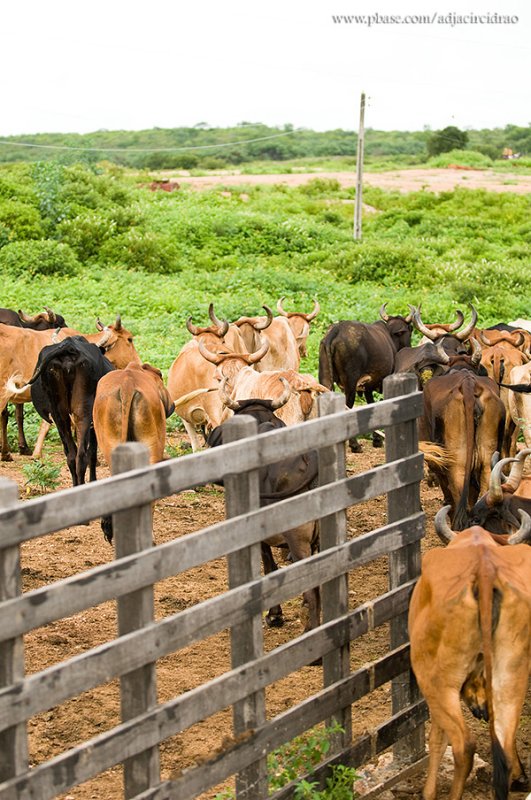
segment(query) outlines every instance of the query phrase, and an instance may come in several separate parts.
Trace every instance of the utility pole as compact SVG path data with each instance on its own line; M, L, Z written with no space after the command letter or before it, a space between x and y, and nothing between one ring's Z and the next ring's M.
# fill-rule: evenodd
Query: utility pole
M365 93L362 91L360 103L360 117L358 137L357 158L356 185L354 216L354 240L361 240L362 236L362 188L363 166L364 142L364 123L365 101Z

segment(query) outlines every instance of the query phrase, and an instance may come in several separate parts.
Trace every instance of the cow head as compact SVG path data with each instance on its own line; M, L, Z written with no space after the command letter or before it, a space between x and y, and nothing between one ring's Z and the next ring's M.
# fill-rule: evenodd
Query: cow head
M387 314L386 309L387 303L384 303L379 310L380 317L386 323L387 329L392 339L396 351L411 345L413 311L405 317L401 316L391 316ZM409 309L414 309L411 305Z
M310 322L316 317L320 310L320 306L317 300L314 299L314 308L311 313L293 312L286 312L282 304L285 298L281 297L277 303L277 309L280 315L287 318L297 343L301 357L307 357L306 341L309 334L310 326Z
M97 345L117 369L124 369L128 364L132 362L140 364L141 360L134 346L132 333L122 326L120 315L117 315L114 325L104 326L98 318L96 326L102 334L100 338L95 342Z
M517 514L525 500L513 496L519 486L522 476L526 457L531 453L531 447L521 451L516 458L505 458L499 461L492 468L488 490L476 503L469 513L470 524L479 525L494 533L505 534L514 531L520 524ZM507 479L503 473L503 468L510 463L513 465Z
M460 310L456 310L456 321L453 323L443 324L437 323L425 324L421 318L420 307L413 310L413 323L415 328L426 337L420 342L430 341L435 342L441 339L446 352L452 355L463 354L468 353L468 349L464 343L469 339L473 332L477 321L477 313L474 307L470 305L472 314L471 319L466 327L459 330L464 321L464 316Z
M213 303L209 303L209 316L213 324L211 326L199 327L193 324L191 315L187 320L186 325L189 332L194 336L198 336L205 333L210 333L221 339L226 335L229 329L229 322L225 319L219 320L215 314Z
M455 531L451 529L449 522L449 516L450 506L446 505L436 515L434 521L434 525L438 536L444 544L449 544L464 533L468 533L473 532L475 527L480 531L484 531L490 534L495 541L502 544L512 545L526 543L531 543L531 518L529 514L522 509L517 510L520 518L519 527L512 533L505 538L490 531L481 526L472 526L462 531Z

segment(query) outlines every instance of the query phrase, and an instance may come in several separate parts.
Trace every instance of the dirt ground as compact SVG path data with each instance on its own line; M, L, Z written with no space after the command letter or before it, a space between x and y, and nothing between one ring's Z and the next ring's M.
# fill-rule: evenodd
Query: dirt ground
M36 765L119 723L119 698L117 680L29 720L31 765ZM97 520L89 525L75 527L22 546L23 590L28 591L111 560L113 549L104 540ZM38 671L113 638L116 630L115 604L108 603L30 633L25 642L27 673ZM161 703L230 669L228 631L160 660L157 670L158 698ZM168 497L154 505L154 537L156 545L201 528L224 518L223 491L215 486ZM229 709L164 742L161 748L162 778L168 779L212 753L231 732L231 714ZM156 585L156 613L157 619L224 591L226 587L225 560L218 560ZM307 667L267 689L267 712L270 717L283 711L322 688L321 667ZM386 557L350 575L350 604L352 608L387 590ZM359 735L390 716L390 697L388 685L355 704L353 712L354 734ZM114 800L122 797L121 767L117 767L62 796L68 800ZM384 496L348 510L349 537L354 537L386 523L386 501ZM303 632L300 597L283 605L287 624L281 629L263 628L267 652ZM353 645L351 660L353 670L381 654L387 648L387 625L358 640ZM422 502L428 521L423 549L439 546L431 523L442 502L439 490L422 482ZM360 472L385 460L383 450L374 450L369 440L363 440L363 453L348 456L348 473ZM381 796L393 800L421 797L422 773ZM9 477L19 484L22 496L26 496L21 467L28 459L15 454L13 463L0 463L0 477ZM481 800L488 796L488 778L480 771L465 793L464 800ZM531 728L528 703L525 707L519 733L520 749L525 760L528 756ZM485 726L473 721L479 740L479 755L490 763L487 745L488 733ZM212 800L219 790L232 786L230 781L203 795L201 800ZM58 447L46 454L58 463L65 461ZM177 447L182 443L181 434L170 435L170 444ZM67 471L63 466L61 489L69 486ZM109 474L104 464L98 471L99 478ZM448 779L444 776L442 786L447 791Z
M456 168L408 169L390 171L377 173L365 172L363 180L365 186L378 187L385 190L396 190L401 192L418 191L424 188L434 192L450 191L458 187L474 189L485 189L496 192L514 192L523 194L531 192L531 175L523 175L516 172L498 172L457 167ZM189 185L198 190L210 188L220 185L233 185L282 184L292 186L299 186L315 178L328 179L335 179L344 187L356 186L356 171L350 172L327 172L252 175L240 174L236 171L226 171L222 174L193 177L184 173L157 173L185 185Z

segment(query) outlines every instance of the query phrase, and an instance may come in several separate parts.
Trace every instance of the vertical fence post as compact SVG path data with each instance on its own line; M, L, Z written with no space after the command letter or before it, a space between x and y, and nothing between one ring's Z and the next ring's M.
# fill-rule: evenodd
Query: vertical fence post
M421 559L420 542L415 542L400 549L389 555L389 588L393 589L419 576ZM386 428L386 462L392 461L418 452L417 419ZM388 508L388 522L394 522L421 510L420 499L420 484L417 482L390 492L387 496ZM392 709L394 714L421 698L412 669L392 680ZM425 733L423 723L410 734L395 745L393 751L395 759L410 762L418 760L425 753ZM415 375L397 375L386 377L383 383L385 400L416 392L417 382ZM392 650L408 641L407 612L404 613L392 619L390 635Z
M348 574L345 573L321 586L321 597L323 622L328 622L348 612ZM319 485L327 484L344 478L346 473L345 452L345 442L340 443L319 449ZM341 510L320 519L320 547L321 551L345 542L347 538L347 526L346 511ZM323 656L323 682L325 687L348 676L350 671L350 646L347 644ZM341 709L335 717L345 732L334 737L331 744L334 751L347 748L352 740L351 705ZM345 410L345 397L341 394L327 393L319 396L319 415L324 416Z
M231 518L258 508L260 504L259 489L259 470L238 474L237 463L233 472L224 478L226 517ZM263 655L263 624L261 614L256 614L236 627L231 628L231 639L232 669ZM229 590L260 577L261 544L255 544L228 555ZM265 800L268 796L267 761L264 756L236 775L236 800ZM233 705L234 735L238 736L265 723L265 692L261 689ZM239 414L224 425L224 443L255 435L257 431L257 423L253 418Z
M6 729L0 733L0 783L25 772L29 769L28 752L27 727L25 722ZM17 597L22 593L19 545L11 547L0 549L0 602ZM24 678L24 661L23 636L0 642L0 689ZM17 484L9 480L0 478L0 508L4 509L19 503Z
M153 547L151 503L113 514L113 530L117 559ZM123 722L155 707L157 703L156 678L156 663L150 663L121 677L121 713ZM124 761L124 796L130 798L160 783L159 749L156 745ZM154 619L154 597L153 586L148 586L120 597L117 602L118 616L118 632L121 636L150 624ZM149 465L148 450L143 444L130 442L116 446L112 454L112 473L117 474Z

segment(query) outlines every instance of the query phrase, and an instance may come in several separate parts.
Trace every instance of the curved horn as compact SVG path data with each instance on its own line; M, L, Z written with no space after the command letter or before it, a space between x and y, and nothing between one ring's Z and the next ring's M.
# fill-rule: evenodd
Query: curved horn
M186 326L188 330L193 336L198 336L201 332L201 330L196 326L192 323L192 316L189 316L186 322Z
M34 322L36 318L27 314L20 309L17 312L17 313L20 319L25 322Z
M472 332L477 322L478 316L477 312L473 305L469 304L472 312L472 316L467 326L462 330L455 333L454 335L458 340L463 342L467 340Z
M434 521L435 529L439 537L443 543L447 544L456 538L456 533L451 528L448 519L449 511L451 507L450 505L446 505L436 513Z
M273 410L277 410L286 404L290 398L291 394L291 388L287 380L283 377L279 377L280 382L283 384L284 390L281 396L276 399L271 401L271 407Z
M450 363L450 358L444 349L443 342L441 339L436 345L436 349L440 359L441 363L446 364Z
M121 320L121 316L118 314L117 313L116 320L114 326L114 330L116 331L120 331L122 328Z
M229 408L234 411L239 410L240 406L239 402L233 400L226 390L226 386L228 382L228 377L224 375L219 389L221 401L222 401L223 405Z
M456 321L453 323L448 325L448 332L452 332L460 328L464 321L464 315L458 308L456 311Z
M516 348L521 348L525 341L525 334L521 331L515 331L511 336L509 340ZM518 337L517 341L514 341L515 338Z
M379 314L382 320L387 321L389 320L389 316L386 311L387 302L383 304L382 305L379 310Z
M311 321L317 316L320 311L320 306L319 302L315 299L313 300L314 304L314 308L312 312L308 314L304 315L307 322Z
M282 296L277 302L277 311L278 311L280 315L287 317L288 316L287 312L283 309L282 303L286 296Z
M408 324L412 322L415 314L417 311L417 307L414 306L410 304L408 304L408 306L410 310L410 314L408 314L405 318L405 320ZM419 307L418 311L419 309L420 311L420 305Z
M251 354L249 354L247 360L250 365L256 363L265 356L269 349L270 345L268 338L264 336L263 339L263 343L259 350Z
M268 306L264 305L263 307L266 312L266 319L251 323L253 327L256 331L264 330L270 326L273 320L273 312Z
M527 541L531 538L531 518L528 513L522 509L518 509L518 515L520 516L521 524L519 529L508 537L508 542L510 545L523 543Z
M106 326L103 329L103 336L95 343L99 347L104 347L108 342L112 334L112 332L110 328Z
M413 323L416 329L425 336L432 341L434 341L440 337L436 334L422 322L419 308L417 308L413 314Z
M487 504L491 506L502 503L503 499L503 490L502 485L505 481L503 474L503 469L507 464L513 462L517 459L511 458L505 458L498 461L492 469L490 478L489 487L487 493Z
M485 335L483 330L479 330L477 337L482 344L489 347L493 346L493 342L488 338Z
M213 364L218 365L224 358L222 354L212 352L207 348L205 346L201 339L197 340L200 353L206 360Z
M473 336L469 341L472 349L471 358L471 363L475 366L480 363L483 352L481 346Z
M105 326L103 325L98 317L96 321L96 328L101 331L105 330Z
M218 319L214 312L214 304L210 302L208 311L211 321L217 326L218 330L217 335L221 338L225 336L228 331L229 327L229 322L224 318L222 322Z
M518 489L523 473L526 458L531 452L531 448L526 448L519 452L515 459L509 475L505 483L505 488L514 493Z
M51 340L52 344L56 344L60 341L59 337L61 333L61 328L59 327L54 330L54 331L52 335L52 339Z
M50 308L48 307L44 307L44 309L47 313L50 324L54 324L56 321L56 315L54 311Z

